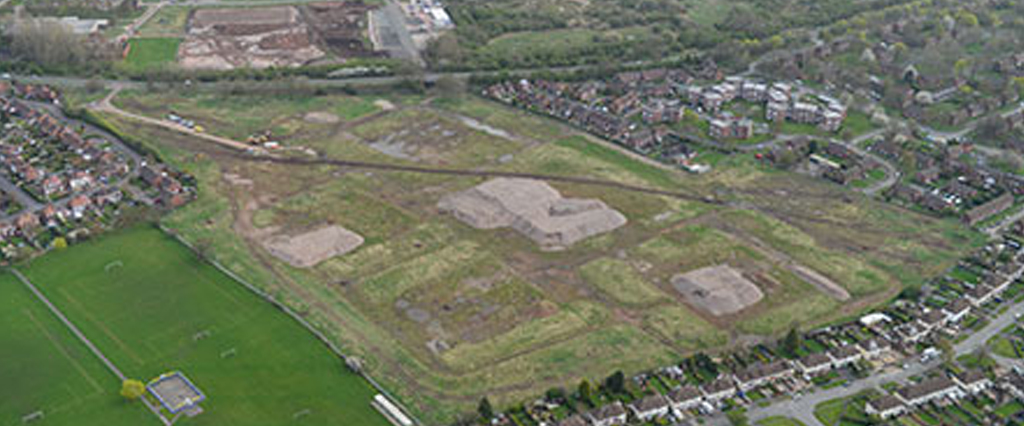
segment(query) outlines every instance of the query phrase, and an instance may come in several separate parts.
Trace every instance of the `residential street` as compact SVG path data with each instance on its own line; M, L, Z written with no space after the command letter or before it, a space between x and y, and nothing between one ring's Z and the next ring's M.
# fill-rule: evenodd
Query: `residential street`
M111 187L126 189L130 180L138 175L138 166L143 160L142 156L124 144L115 136L90 124L67 117L59 107L53 104L33 101L22 101L25 105L45 111L62 122L74 126L84 126L87 135L99 135L111 142L114 149L128 157L131 164L135 165L130 173L121 180L104 185L100 185L88 191L78 194L72 194L50 203L44 203L37 200L12 182L6 176L0 176L0 190L10 194L24 207L14 215L0 215L0 220L7 221L27 213L35 213L50 205L60 209L65 207L78 195L86 195L91 197ZM145 203L151 204L152 200L146 198L140 200Z
M5 214L0 216L0 220L7 221L21 214L26 211L35 211L42 208L44 206L20 188L18 187L5 176L0 176L0 190L10 195L23 207L22 210L14 214L9 215Z
M814 407L821 403L834 399L848 397L869 389L874 389L887 382L903 382L913 376L921 374L941 364L941 360L934 360L927 364L921 364L917 358L908 360L906 369L890 369L851 383L847 386L818 391L797 398L780 401L763 408L754 406L748 412L749 419L754 423L758 420L775 416L783 416L798 419L807 426L832 426L821 424L813 415ZM991 320L989 324L954 347L955 356L971 353L981 348L986 342L1015 321L1018 314L1024 314L1024 301L1012 307L999 316Z

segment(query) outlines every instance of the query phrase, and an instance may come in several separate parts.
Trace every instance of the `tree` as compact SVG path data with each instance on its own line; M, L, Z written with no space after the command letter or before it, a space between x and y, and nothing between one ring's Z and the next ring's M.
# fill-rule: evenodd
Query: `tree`
M62 250L67 248L68 244L65 238L63 237L58 237L54 239L52 243L52 247L57 250Z
M683 115L683 119L687 124L696 125L700 120L700 116L693 110L689 108L685 108Z
M959 78L964 78L966 73L970 66L970 60L966 58L961 58L954 63L954 69L955 75Z
M790 329L789 333L785 337L782 343L782 350L785 355L791 358L795 358L797 355L802 344L802 340L798 331L795 327Z
M478 412L482 418L486 421L490 421L494 416L493 408L489 400L485 395L481 400L478 406Z
M936 348L940 350L942 354L943 361L946 363L951 363L955 354L954 352L952 343L948 339L944 338L939 338L935 344Z
M127 379L122 382L122 387L120 392L121 396L130 401L134 401L142 397L145 391L145 386L141 381L133 379Z
M548 401L557 403L566 400L566 392L564 388L559 387L555 387L548 390L545 395Z
M578 389L579 396L580 400L589 406L593 407L592 392L592 387L589 381L584 378L580 383Z
M623 393L625 390L625 374L621 371L617 371L608 377L605 381L605 388L614 393Z
M10 31L11 37L10 49L13 54L25 60L46 66L74 66L86 63L89 58L90 50L86 45L84 38L71 32L68 27L56 22L30 18L17 20Z

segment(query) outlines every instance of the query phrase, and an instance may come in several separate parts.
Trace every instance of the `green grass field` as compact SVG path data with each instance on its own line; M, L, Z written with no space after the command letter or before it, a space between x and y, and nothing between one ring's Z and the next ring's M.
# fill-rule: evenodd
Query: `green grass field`
M174 38L137 38L130 41L130 50L125 62L128 67L135 70L148 70L173 65L176 61L176 57L179 45L182 40Z
M295 322L212 267L200 261L186 248L156 229L141 226L38 259L23 269L25 273L128 376L146 381L171 370L181 370L207 394L203 415L184 423L202 425L294 424L296 414L304 411L300 424L333 423L360 426L384 426L388 423L368 404L375 392L363 379L349 372L341 361ZM119 385L107 379L104 389L111 388L116 393ZM208 338L194 339L199 332L209 333Z
M755 423L759 426L804 426L804 424L797 420L785 417L769 417Z
M118 395L120 384L117 378L110 372L19 282L11 274L4 272L0 277L0 384L0 425L21 425L23 416L39 411L44 413L45 419L34 424L39 425L126 426L158 424L155 418L141 406L130 406Z

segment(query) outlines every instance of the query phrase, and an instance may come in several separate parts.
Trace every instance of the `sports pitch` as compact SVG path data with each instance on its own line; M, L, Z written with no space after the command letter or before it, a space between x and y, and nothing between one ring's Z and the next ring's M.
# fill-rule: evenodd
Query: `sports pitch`
M33 424L42 425L123 426L158 424L156 420L142 405L132 406L125 404L118 394L120 383L40 302L9 273L1 273L0 278L0 384L0 426L23 425L22 418L41 411L45 417Z
M198 261L190 251L156 229L141 226L41 258L21 270L129 377L148 380L172 370L182 370L206 395L205 412L194 419L181 419L178 424L237 425L342 424L356 426L384 426L389 423L369 405L375 391L295 322L212 267ZM128 405L118 399L119 383L12 277L5 274L0 282L0 305L5 308L0 314L0 377L6 385L0 389L0 425L21 424L21 417L39 406L47 407L47 419L36 424L67 424L68 418L75 418L74 424L139 425L160 423L140 405ZM45 336L24 312L30 312L50 330ZM63 406L70 406L64 422L49 414ZM58 350L49 336L54 336L70 350Z

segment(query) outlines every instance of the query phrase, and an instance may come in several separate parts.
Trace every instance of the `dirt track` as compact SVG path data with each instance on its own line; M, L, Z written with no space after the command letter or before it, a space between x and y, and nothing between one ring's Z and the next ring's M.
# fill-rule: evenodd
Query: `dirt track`
M236 158L248 161L263 161L279 164L302 166L327 165L356 169L398 172L489 178L501 177L534 179L550 182L557 182L606 187L623 191L671 197L706 204L720 205L725 203L713 197L628 184L616 181L578 176L567 176L530 173L446 168L325 158L321 157L311 158L288 157L266 153L240 141L204 133L197 133L169 121L147 117L121 110L112 104L111 100L118 92L114 91L93 107L98 110L118 115L123 117L183 133L218 144L229 149Z

